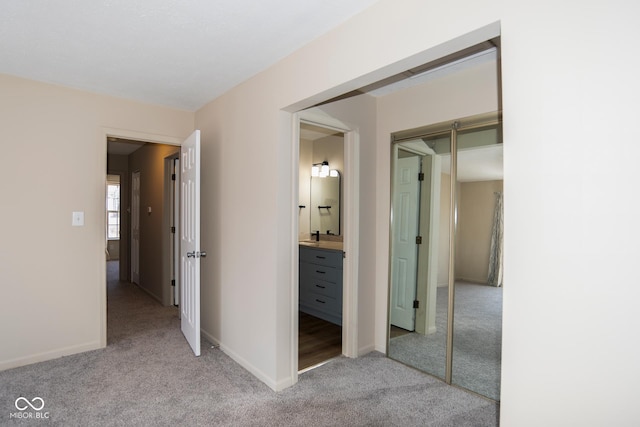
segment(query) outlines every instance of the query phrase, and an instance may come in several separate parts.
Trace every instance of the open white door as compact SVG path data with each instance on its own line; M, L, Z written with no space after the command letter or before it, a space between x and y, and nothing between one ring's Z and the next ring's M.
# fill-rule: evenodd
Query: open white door
M418 156L399 158L396 162L396 173L394 183L393 217L392 268L391 276L392 282L390 309L391 324L410 331L415 330L415 310L413 305L416 295L417 261L417 251L416 238L418 234L418 226L419 186L418 175L420 171L420 160Z
M200 131L196 129L181 146L181 160L180 223L180 297L181 329L196 356L200 356L200 258L205 257L206 253L200 251Z

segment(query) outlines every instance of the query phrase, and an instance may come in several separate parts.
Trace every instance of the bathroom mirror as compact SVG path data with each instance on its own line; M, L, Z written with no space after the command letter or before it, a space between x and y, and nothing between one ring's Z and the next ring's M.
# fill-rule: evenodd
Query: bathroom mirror
M344 168L344 132L310 123L300 122L299 167L299 239L304 240L309 239L316 231L327 240L327 236L341 236L342 228L341 220L342 202L342 172Z
M311 195L310 199L311 231L312 234L318 231L322 234L331 235L340 235L340 215L341 181L339 172L335 171L339 176L317 177L311 177Z

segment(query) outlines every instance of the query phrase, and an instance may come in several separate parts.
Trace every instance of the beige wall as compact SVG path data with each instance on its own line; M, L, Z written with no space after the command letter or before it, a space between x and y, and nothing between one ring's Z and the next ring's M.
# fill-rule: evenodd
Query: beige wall
M332 135L315 140L313 146L313 151L312 162L317 163L327 160L329 163L330 169L336 169L340 171L340 173L344 173L344 136L339 136Z
M162 246L169 232L169 227L163 223L165 208L172 206L164 206L171 200L165 200L165 158L178 154L178 147L161 144L146 144L129 156L129 169L132 173L136 171L140 172L140 224L139 271L139 286L164 305L169 305L168 291L170 287L170 278L162 276L168 260ZM151 213L147 212L151 207Z
M459 186L459 195L456 256L455 272L456 280L463 280L486 284L487 282L492 227L495 204L495 192L502 192L503 180L492 181L462 182Z
M100 347L105 345L105 232L106 129L119 129L129 137L133 131L165 138L182 138L193 130L193 113L92 94L0 74L0 133L4 154L9 161L3 167L0 191L11 204L11 209L1 209L2 224L12 224L4 229L0 254L1 288L4 300L9 301L0 312L0 370ZM72 211L84 211L86 224L82 227L71 227Z

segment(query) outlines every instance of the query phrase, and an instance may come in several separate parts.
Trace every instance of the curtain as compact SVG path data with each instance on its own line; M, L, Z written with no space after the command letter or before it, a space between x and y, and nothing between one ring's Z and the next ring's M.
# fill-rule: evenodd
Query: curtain
M495 208L494 212L489 262L488 284L492 286L499 287L503 285L503 196L501 192L496 192Z

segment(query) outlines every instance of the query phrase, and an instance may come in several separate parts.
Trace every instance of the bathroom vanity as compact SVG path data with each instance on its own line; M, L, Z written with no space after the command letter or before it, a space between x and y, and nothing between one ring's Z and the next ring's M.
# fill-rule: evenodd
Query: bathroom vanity
M300 242L299 249L299 310L303 312L338 325L342 325L342 302L343 288L342 284L343 268L343 259L342 242L320 242L306 243Z

